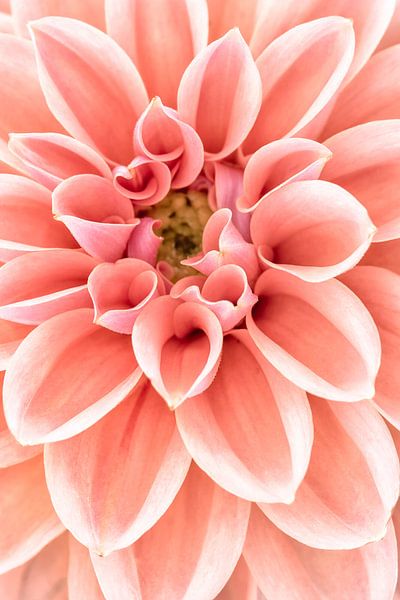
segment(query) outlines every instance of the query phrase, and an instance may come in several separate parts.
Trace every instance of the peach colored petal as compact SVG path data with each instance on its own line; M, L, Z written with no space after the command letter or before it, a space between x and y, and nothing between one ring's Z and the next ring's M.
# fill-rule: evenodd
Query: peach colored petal
M231 577L223 589L215 600L238 600L239 597L242 600L262 600L258 595L257 585L249 570L243 557L243 555L239 560Z
M396 0L394 13L389 25L385 32L385 33L378 46L377 51L379 51L400 42L400 4L398 0Z
M383 267L399 274L400 276L400 239L396 239L389 241L380 243L372 244L360 263L360 265L367 265Z
M350 402L372 397L374 393L374 383L380 362L380 343L378 331L370 315L364 306L348 288L336 280L314 283L305 282L287 273L270 268L259 279L254 290L260 299L246 319L249 333L265 357L288 379L307 391L329 399Z
M68 600L104 600L90 557L89 551L70 535L69 538L69 553L68 576Z
M316 548L338 550L356 548L367 543L380 540L385 535L392 511L399 494L399 463L396 450L389 432L382 418L368 402L346 403L328 402L318 398L309 398L313 414L315 436L309 469L303 482L298 489L295 500L291 505L277 504L264 504L260 505L265 514L284 532L302 543Z
M206 158L216 160L228 156L241 144L255 122L261 101L261 84L260 77L249 50L238 29L233 29L222 38L213 42L197 55L183 75L178 92L178 110L180 117L195 129L202 139Z
M199 396L188 400L176 410L178 427L186 446L196 462L215 482L231 493L249 500L259 502L292 502L307 469L312 446L313 430L311 414L305 392L295 387L270 366L258 350L246 330L236 330L224 338L224 346L221 364L212 385Z
M210 42L220 37L227 31L238 25L238 27L247 43L250 39L257 20L258 11L260 3L258 0L248 0L244 3L243 0L229 0L229 2L222 2L219 0L208 0L209 20L210 31L209 36Z
M69 133L79 140L92 146L110 160L126 164L132 157L132 133L136 120L147 105L147 94L139 74L129 58L117 44L105 34L89 25L73 19L58 17L46 17L30 24L35 49L40 82L48 104L52 112ZM74 81L74 87L69 84L70 80Z
M5 370L13 354L26 335L32 331L34 327L0 319L0 370Z
M144 156L137 156L127 167L121 166L116 167L113 172L113 179L115 188L124 196L131 199L138 206L149 206L162 200L167 194L171 185L171 174L168 166L163 163Z
M246 241L250 241L250 234L249 230L250 220L250 216L238 211L238 204L243 191L243 170L234 166L221 162L207 163L206 168L212 165L214 184L210 189L208 195L208 201L213 210L217 210L221 208L227 208L231 210L232 214L232 222Z
M5 416L11 431L20 442L29 445L63 439L76 434L92 425L124 399L137 383L141 375L131 350L129 337L115 334L93 323L93 310L84 308L60 314L39 325L21 344L12 358L8 367L3 388Z
M1 33L12 34L14 33L14 23L11 15L7 13L1 11L0 14L0 31Z
M105 558L91 556L103 592L108 600L129 600L138 597L142 600L168 600L213 600L228 580L239 558L246 533L249 508L249 504L229 494L217 486L196 467L192 466L186 479L171 507L153 528L128 549L116 552Z
M161 237L153 231L161 225L161 221L153 219L149 217L140 218L140 222L132 233L127 246L127 256L133 258L141 259L153 266L155 266L157 262L157 254L162 241Z
M150 96L159 95L165 103L172 107L176 107L176 94L182 74L195 55L206 46L208 29L207 16L207 5L205 0L118 0L105 0L105 6L108 32L129 55L140 72Z

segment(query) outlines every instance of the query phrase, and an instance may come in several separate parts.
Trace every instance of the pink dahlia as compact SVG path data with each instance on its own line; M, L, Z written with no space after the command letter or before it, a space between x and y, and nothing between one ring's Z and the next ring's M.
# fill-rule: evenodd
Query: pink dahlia
M399 9L392 0L13 0L0 0L0 134L0 361L4 376L0 437L0 598L10 600L388 600L398 597L396 529L400 535L399 483L400 417L400 64Z

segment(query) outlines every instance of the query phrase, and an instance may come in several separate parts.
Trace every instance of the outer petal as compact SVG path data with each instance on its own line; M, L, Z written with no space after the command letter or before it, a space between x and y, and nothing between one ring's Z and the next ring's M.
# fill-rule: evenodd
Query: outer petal
M68 576L68 600L99 600L105 600L95 574L88 550L71 536L69 536L69 553Z
M187 398L197 395L209 386L217 370L222 348L223 334L218 318L207 307L191 302L184 302L165 296L156 299L146 306L135 321L132 336L133 347L137 361L156 389L165 400L171 409L175 408Z
M53 539L63 532L63 527L54 512L47 490L43 472L42 455L22 463L0 470L0 481L2 492L0 499L0 523L2 534L0 540L0 574L20 565L30 559Z
M150 96L160 95L165 104L176 107L176 94L181 77L185 69L196 54L206 46L208 29L207 16L207 3L203 0L121 0L117 3L113 0L105 0L107 22L107 29L109 33L129 55L141 73Z
M249 50L238 29L233 29L222 38L212 43L195 58L184 73L178 92L178 111L182 119L191 125L199 134L203 142L206 158L216 160L228 156L240 145L254 124L261 102L261 84L260 77Z
M271 269L265 272L259 279L255 288L259 301L247 317L247 324L250 335L266 358L287 378L306 390L332 400L353 401L371 398L374 394L374 382L380 363L380 342L377 329L369 313L355 295L341 283L335 280L318 283L306 283L288 274Z
M91 428L69 440L46 446L45 457L47 481L54 506L61 519L78 540L101 555L107 555L113 551L130 545L156 523L172 502L183 482L190 464L190 458L176 428L174 416L148 382L143 382L128 398Z
M316 399L310 399L313 415L315 436L309 469L305 478L297 492L295 501L291 505L277 504L260 505L265 514L285 533L309 546L326 549L351 549L382 538L385 534L388 522L399 493L399 463L397 453L389 432L383 420L369 403L343 404Z
M19 345L26 336L29 333L33 330L33 326L24 325L0 319L0 370L5 370L13 354Z
M141 374L132 355L129 338L111 332L93 323L93 311L89 309L79 309L56 316L37 327L21 344L11 360L4 382L4 408L8 425L15 436L21 443L32 444L63 439L76 434L90 426L112 409L133 389Z
M147 94L139 74L123 50L107 35L89 25L77 20L59 17L47 17L34 22L30 25L34 40L40 81L48 104L54 115L71 135L95 148L110 160L126 164L132 157L132 131L137 118L147 105Z
M369 265L383 267L399 274L400 276L400 239L396 239L389 241L380 243L372 244L360 264L361 265Z
M155 526L130 548L113 554L106 558L92 557L99 581L107 600L130 600L137 597L143 600L168 600L213 600L229 578L239 558L246 533L249 507L248 503L232 496L217 486L200 470L193 466L171 507Z
M398 167L400 156L400 119L367 123L344 131L334 136L325 142L333 154L333 158L327 165L324 171L323 177L345 188L353 194L367 209L378 230L374 238L374 242L384 241L400 237L400 209L398 199L398 191L400 183L400 173Z
M236 330L224 338L223 358L214 382L201 395L187 401L177 409L177 423L186 446L196 462L211 478L228 491L240 497L256 502L292 502L296 491L306 472L311 451L313 432L311 413L305 393L285 379L267 363L245 330Z
M347 600L392 600L397 577L397 548L393 525L389 525L387 533L383 539L354 550L339 550L335 551L319 550L300 544L277 529L255 506L252 510L244 551L244 555L251 571L261 589L266 596L275 600L286 600L290 598L294 600Z
M242 600L261 600L258 594L258 590L257 585L249 570L243 557L242 556L239 560L231 577L221 592L216 598L216 600L236 600L239 598Z
M219 0L207 0L209 11L209 23L210 29L209 38L211 41L222 36L227 31L237 25L247 43L251 37L257 17L257 9L259 4L258 0L249 0L245 2L242 0L230 0L227 2L222 2Z

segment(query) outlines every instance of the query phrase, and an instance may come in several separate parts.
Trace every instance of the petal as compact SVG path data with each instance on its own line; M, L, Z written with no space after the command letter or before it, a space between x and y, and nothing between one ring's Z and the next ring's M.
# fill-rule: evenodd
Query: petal
M52 190L63 180L74 175L89 173L111 178L111 171L104 159L88 146L68 136L55 133L34 133L30 134L10 134L9 148L22 162L25 169L33 179Z
M186 476L191 461L177 430L174 416L148 382L144 381L137 389L116 408L88 430L70 439L46 446L45 453L46 477L53 504L62 521L79 541L103 556L115 550L128 546L139 538L156 523L173 501Z
M209 386L218 367L223 339L222 329L216 316L207 307L191 302L183 303L167 296L157 298L146 306L135 321L132 336L133 349L139 365L171 409L175 408L187 398L197 395Z
M5 370L13 354L26 335L32 331L34 327L0 319L0 370Z
M162 200L167 194L171 185L171 174L168 166L161 162L147 157L137 156L127 167L123 166L119 166L114 169L114 186L121 194L130 199L138 206L149 206Z
M68 600L80 600L83 598L86 600L104 600L90 557L89 551L71 536L69 536L69 553L68 576Z
M58 17L46 17L30 24L35 46L37 65L41 85L50 109L59 121L72 136L93 147L110 160L126 164L132 157L132 133L135 122L147 104L147 95L141 79L136 69L122 49L107 35L87 24L73 19ZM72 80L75 86L69 85Z
M366 402L346 404L326 401L316 398L309 398L313 414L315 436L309 469L303 482L297 491L296 498L291 505L277 504L264 504L260 505L265 514L284 532L302 543L316 548L336 550L355 548L370 542L380 540L384 535L399 493L399 462L395 447L386 425L373 406Z
M241 557L238 562L232 575L223 589L215 600L236 600L240 597L240 600L262 600L258 595L258 591L256 583L249 570L243 557Z
M188 400L176 410L178 427L186 446L196 462L215 482L231 493L249 500L259 502L292 502L297 488L305 475L310 457L313 435L312 418L305 392L294 386L270 366L258 350L245 330L236 330L225 338L222 360L215 379L209 388L199 396Z
M260 277L255 288L259 301L247 317L247 325L250 335L266 358L286 377L300 387L310 392L332 400L355 401L374 396L374 382L380 363L380 342L377 329L368 311L353 293L340 282L333 280L317 283L307 283L286 273L270 269Z
M247 43L250 39L257 19L258 0L247 0L244 4L243 0L229 0L229 2L222 2L219 0L208 0L209 18L210 33L209 38L211 41L222 36L228 31L237 25Z
M354 50L354 34L350 20L339 17L328 17L300 25L290 30L272 42L257 59L256 63L261 75L262 83L262 105L255 124L243 145L242 152L246 156L252 153L265 143L286 136L293 136L312 121L328 103L337 91L345 76L352 61Z
M366 252L376 230L365 208L350 194L340 187L324 181L298 181L286 185L265 196L253 213L250 228L252 240L258 251L258 256L264 265L290 273L306 281L314 282L325 281L355 266Z
M397 44L400 40L399 34L400 30L399 28L400 22L400 5L398 1L394 2L396 4L393 16L388 27L385 32L384 36L381 40L377 49L378 51L393 45Z
M400 239L396 239L389 241L380 243L372 244L360 264L363 265L369 265L383 267L399 274L400 276Z
M14 34L14 24L12 16L8 13L6 13L2 11L0 11L0 29L1 33Z
M113 0L106 0L105 4L108 32L128 54L141 73L150 97L157 95L161 97L164 103L172 107L176 107L176 94L182 74L195 55L206 46L208 29L207 16L207 3L203 0L121 0L117 3Z
M400 173L398 167L400 156L400 119L367 123L344 131L328 139L325 143L333 153L333 157L324 170L323 178L342 186L355 196L367 209L378 230L374 237L374 242L380 242L400 237L400 209L398 199L398 190L400 183Z
M0 499L0 525L2 533L0 540L0 573L4 573L22 564L30 559L52 540L63 532L63 528L54 511L48 493L44 477L42 456L38 456L28 461L0 470L0 481L2 492Z
M21 443L33 444L59 440L72 436L89 427L123 400L136 384L141 374L130 348L129 337L115 334L93 323L93 311L89 309L79 309L58 315L38 326L21 344L11 360L6 375L4 385L4 409L10 430Z
M274 526L255 506L251 514L244 552L245 558L254 577L263 593L274 600L285 600L294 597L298 600L364 600L383 599L388 600L392 598L397 576L397 548L393 525L389 525L387 533L383 539L354 550L317 550L299 543L287 536Z
M214 209L227 208L231 210L232 214L232 222L246 241L250 241L250 235L249 230L250 220L249 215L244 214L238 210L238 203L243 191L243 170L221 162L209 163L213 165L214 173L214 186L209 190L208 198L210 206Z
M130 600L134 597L139 597L143 600L163 599L186 600L212 600L222 588L231 574L239 558L246 533L249 507L248 503L232 496L214 484L204 473L192 466L186 479L175 500L166 513L150 531L128 549L114 553L106 558L91 556L103 592L108 600Z
M206 158L216 160L227 156L237 148L247 135L254 123L260 107L261 97L261 86L260 77L249 50L238 29L233 29L222 38L212 43L195 58L184 73L178 92L178 110L180 117L195 129L202 139Z
M158 251L162 241L161 237L154 232L154 228L158 228L161 224L161 221L153 219L149 217L140 218L140 222L132 233L127 246L127 256L143 260L154 267L157 262Z

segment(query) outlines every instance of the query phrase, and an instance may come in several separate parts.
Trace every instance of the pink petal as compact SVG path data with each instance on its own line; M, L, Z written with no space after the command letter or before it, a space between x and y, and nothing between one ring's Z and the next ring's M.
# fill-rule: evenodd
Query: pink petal
M35 555L54 538L61 534L64 528L58 519L53 509L47 489L44 477L42 456L38 456L28 461L0 470L0 482L2 493L0 497L0 525L2 533L0 540L0 573L2 574L24 563Z
M132 232L140 221L134 218L134 210L131 202L116 191L111 181L95 175L76 175L62 182L53 193L53 211L57 219L66 225L80 245L90 254L99 259L112 262L122 257Z
M38 326L21 344L11 360L6 374L3 391L4 397L4 410L9 428L21 443L30 445L63 439L72 436L89 427L117 405L133 389L141 375L131 350L129 338L111 332L93 323L93 311L89 309L79 309L58 315Z
M355 548L370 542L379 540L385 535L391 512L399 494L399 461L391 436L384 422L375 409L367 401L348 404L329 402L316 398L311 398L315 436L309 469L303 482L297 491L296 498L291 505L277 504L264 504L260 505L265 514L284 532L304 544L317 548L337 550Z
M63 180L74 175L89 173L111 178L111 171L104 159L88 146L68 136L55 133L15 134L10 135L9 149L22 161L25 170L33 179L52 190Z
M222 2L219 0L208 0L209 20L210 31L209 38L211 41L222 36L227 31L236 26L238 27L247 43L251 37L257 18L258 0L248 0L244 3L243 0L231 0L228 2Z
M167 194L171 185L171 174L168 166L159 161L155 161L148 157L138 156L127 167L123 166L119 166L114 169L114 186L121 194L130 199L139 206L147 206L152 205L162 200Z
M157 254L162 241L161 237L155 234L154 228L158 228L161 224L161 221L155 220L149 217L140 218L140 222L132 233L127 246L127 256L143 260L153 266L155 266L157 262Z
M244 555L251 571L261 590L267 597L276 600L286 600L294 596L300 600L339 600L392 599L397 578L397 550L393 524L389 525L387 533L383 539L353 550L317 550L299 543L287 536L274 526L261 512L258 508L254 507L252 511L244 551Z
M400 274L400 239L395 239L390 241L380 243L372 244L360 264L361 265L369 265L383 267Z
M400 34L400 4L397 0L395 3L396 4L393 16L388 27L385 32L385 33L378 46L377 51L378 51L398 43L400 42L399 32Z
M159 95L167 105L175 107L177 90L182 74L195 55L206 46L208 29L207 16L207 3L203 0L121 0L117 3L113 0L105 0L108 32L129 55L140 72L150 96Z
M83 22L67 18L57 17L46 17L30 24L35 47L39 77L49 107L59 121L71 135L93 147L109 159L121 163L128 163L132 157L132 133L135 122L147 104L147 95L139 74L127 56L115 42L104 33Z
M77 251L65 249L41 252L26 253L10 261L0 268L0 318L27 324L37 324L61 312L77 308L92 306L86 283L89 275L96 265L96 261L87 255Z
M203 142L206 158L216 160L227 156L237 148L247 135L254 123L261 104L261 86L260 77L249 50L238 29L233 29L222 38L212 43L195 58L184 73L178 92L178 111L182 119L191 125L199 134Z
M332 155L330 151L323 145L313 141L300 138L287 138L277 140L260 148L252 155L245 168L243 176L243 193L237 200L237 208L244 212L253 212L261 198L274 190L283 186L288 183L300 180L318 179L323 168Z
M50 248L71 248L76 247L76 243L63 224L54 221L51 209L51 194L46 188L26 178L15 175L1 174L0 179L0 260L7 261L23 253Z
M249 507L248 503L229 494L217 486L203 473L193 466L172 505L156 525L131 547L113 554L105 559L92 555L92 560L104 594L108 600L128 600L139 597L143 600L170 598L176 600L212 600L224 586L238 561L246 533Z
M286 136L293 136L313 120L332 98L342 82L352 61L354 52L354 34L351 22L340 17L329 17L300 25L285 33L270 44L259 57L256 62L262 81L262 105L256 122L241 150L245 156L252 153L265 143Z
M20 324L0 319L0 370L5 370L13 354L26 335L32 331L35 327Z
M285 379L267 363L245 330L237 330L225 337L222 361L215 379L209 388L199 396L186 401L177 411L177 423L186 446L196 462L216 483L231 493L249 500L259 502L292 502L307 469L312 445L313 433L311 413L305 393Z
M350 194L340 187L324 181L298 181L286 185L265 196L253 213L250 228L253 242L258 251L258 256L264 265L290 273L306 281L314 282L325 281L355 266L366 252L376 230L365 208Z
M223 589L215 600L238 600L239 597L242 600L262 600L258 595L258 591L256 583L249 570L243 557L241 557L238 562L232 575Z
M69 538L69 553L68 576L68 600L100 600L104 600L92 563L88 550L77 541L70 535Z
M318 283L308 283L286 273L270 269L260 277L255 288L259 301L247 317L247 325L250 335L266 358L286 377L301 388L328 399L352 402L373 397L375 379L380 363L380 342L377 329L369 313L358 299L346 286L335 280Z
M93 301L95 312L95 322L113 331L120 333L131 334L134 322L141 311L150 301L165 292L163 281L155 269L142 260L127 258L118 261L114 264L104 263L97 266L91 274L88 281L88 289Z
M14 32L14 24L12 16L8 13L2 12L1 10L0 15L0 32L9 34L13 34Z
M400 119L368 123L346 130L328 139L325 143L333 153L333 158L327 165L324 171L323 177L343 187L355 196L367 209L378 230L374 238L374 242L380 242L400 237L400 209L398 199L398 191L400 183L400 173L398 167L400 156Z
M46 446L45 459L47 481L54 506L62 521L80 542L102 555L130 545L140 537L157 522L173 501L184 480L190 464L190 458L176 428L174 416L148 382L144 381L137 389L116 408L88 430L69 440Z
M146 306L135 321L132 336L133 349L138 363L157 391L165 400L170 408L174 409L186 399L199 394L209 386L217 370L221 352L223 336L220 324L214 313L204 306L191 302L181 302L167 296L154 299Z

